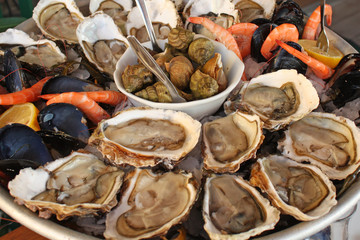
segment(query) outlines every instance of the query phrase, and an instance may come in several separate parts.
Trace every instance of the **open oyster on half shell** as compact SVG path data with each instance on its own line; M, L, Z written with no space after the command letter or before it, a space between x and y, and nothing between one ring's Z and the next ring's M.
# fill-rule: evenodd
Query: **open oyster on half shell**
M114 117L101 122L89 139L89 143L96 145L103 155L107 157L108 161L113 164L118 165L128 164L137 167L154 166L160 163L171 169L176 164L194 148L199 139L201 128L201 124L187 114L179 111L142 107L137 108L132 108L120 112Z
M279 150L286 156L298 162L308 162L318 167L331 179L336 179L340 180L345 178L356 170L360 165L360 131L356 126L354 122L346 118L329 113L313 112L306 116L302 119L291 124L285 132L285 138L279 141L278 146Z
M238 96L238 99L227 101L224 106L227 113L234 111L237 109L250 112L257 114L264 123L264 128L271 130L277 130L289 124L290 122L298 120L305 116L317 107L319 103L319 98L316 90L308 79L303 74L298 74L296 70L283 69L275 72L259 75L243 85Z
M253 187L246 181L240 177L233 175L226 174L222 175L214 175L207 178L205 185L205 193L203 203L203 217L205 221L204 227L206 231L211 239L246 239L259 234L266 230L273 229L280 218L280 211L270 205L270 202L265 198Z
M19 174L9 183L8 187L16 202L24 205L33 211L39 210L39 217L48 218L54 213L58 220L62 220L69 216L83 216L89 214L95 214L99 211L107 212L117 204L116 196L122 184L122 179L124 172L116 167L105 165L103 161L99 159L94 155L89 153L75 152L64 158L58 159L44 166L37 169L26 168L21 170Z
M318 168L309 164L302 164L280 155L271 155L257 160L252 169L250 183L255 186L259 187L264 192L268 195L273 205L280 209L285 213L293 216L297 219L303 221L308 221L316 219L326 214L337 204L336 197L336 190L334 185L324 173Z
M257 115L251 115L239 112L235 112L226 116L203 124L203 149L202 153L204 161L204 168L216 172L236 172L239 168L241 163L255 156L257 150L260 146L264 138L262 130L263 123L262 123Z
M129 173L124 181L124 187L122 191L122 196L119 205L107 214L106 223L106 228L104 235L106 239L141 239L148 238L165 234L171 227L179 223L186 218L197 197L198 189L198 185L192 174L183 172L169 172L155 173L150 170L138 168Z

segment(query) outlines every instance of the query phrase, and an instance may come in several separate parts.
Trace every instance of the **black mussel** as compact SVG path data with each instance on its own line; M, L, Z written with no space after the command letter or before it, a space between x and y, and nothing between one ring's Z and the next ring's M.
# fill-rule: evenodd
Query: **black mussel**
M5 80L5 84L8 91L9 92L16 92L26 88L30 86L27 83L26 76L22 68L20 61L18 61L14 53L10 50L6 50L4 56L4 75L6 76Z
M0 160L0 182L5 186L6 186L8 181L12 180L19 172L21 169L29 167L34 168L34 169L39 167L40 163L38 162L26 159L2 159L4 160Z
M54 159L62 158L68 156L72 152L86 147L86 143L63 132L58 132L45 130L41 130L37 132L41 137L50 151L51 155Z
M292 55L282 48L279 51L279 47L274 51L277 52L275 57L270 61L268 66L266 70L267 73L276 71L282 69L295 69L300 73L304 75L306 74L307 69L307 65L299 59ZM287 44L292 47L300 51L302 47L297 43L289 41Z
M304 19L304 13L299 5L295 2L291 0L286 0L284 1L279 1L275 10L272 18L272 22L278 25L280 25L284 23L289 23L294 24L297 28L299 32L300 37L301 36L304 29L305 24Z
M53 78L52 78L45 83L42 89L41 95L42 94L62 93L65 92L73 92L94 91L98 91L103 90L103 88L91 82L67 76L58 76Z
M76 107L74 105L66 103L55 103L47 106L40 111L38 117L39 126L43 130L59 131L67 134L86 143L90 135L83 113Z
M266 18L257 18L251 21L251 23L253 23L257 25L258 26L268 23L272 23L270 22L272 21Z
M255 30L255 31L252 37L251 46L251 56L254 60L258 62L263 62L267 60L262 56L261 52L261 48L266 38L273 29L277 27L277 25L273 23L266 23L261 25Z
M13 123L15 124L10 124L0 129L0 159L26 159L38 162L42 165L53 160L46 146L40 136L31 128L25 125L21 124Z

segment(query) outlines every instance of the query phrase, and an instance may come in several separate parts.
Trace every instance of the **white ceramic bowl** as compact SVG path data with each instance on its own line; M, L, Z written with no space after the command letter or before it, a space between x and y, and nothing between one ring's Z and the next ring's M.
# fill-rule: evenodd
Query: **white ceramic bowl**
M221 53L224 72L228 80L228 87L220 93L208 98L199 100L191 101L184 103L164 103L154 102L138 97L133 94L126 91L123 86L121 76L126 66L137 64L137 57L131 48L128 48L117 63L115 72L114 73L114 80L119 90L126 95L134 106L149 106L155 108L170 109L185 112L196 119L200 119L206 116L214 114L222 105L231 91L233 90L240 81L244 70L244 64L233 52L228 50L223 44L213 41L215 48L215 52ZM158 40L160 47L163 48L167 40ZM145 47L151 48L150 41L142 44ZM195 38L204 37L200 35L196 35Z

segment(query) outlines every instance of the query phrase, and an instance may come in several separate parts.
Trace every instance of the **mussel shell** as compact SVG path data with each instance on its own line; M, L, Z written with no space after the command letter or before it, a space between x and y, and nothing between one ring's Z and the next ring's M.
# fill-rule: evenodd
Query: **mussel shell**
M71 104L65 103L55 103L47 106L40 111L38 117L39 126L43 130L59 131L67 134L86 143L90 135L88 128L86 124L84 115L78 108Z
M5 175L8 179L4 179L7 180L9 180L14 178L19 172L21 169L29 167L34 168L34 169L40 166L40 163L38 162L26 159L3 159L1 160L0 161L0 172L4 173ZM0 177L1 179L1 174Z
M279 25L272 23L266 23L261 25L255 30L255 31L252 37L251 44L251 57L258 62L263 62L267 60L262 56L262 55L260 50L265 40L271 31Z
M53 78L52 78L45 83L42 89L41 95L42 94L62 93L65 92L73 92L94 91L98 91L103 90L103 88L91 82L67 76L58 76Z
M48 150L40 136L31 128L25 125L21 124L13 123L15 124L10 124L0 129L0 159L26 159L34 161L39 163L42 165L53 160Z
M11 50L6 50L4 56L4 73L6 77L5 80L5 84L7 89L10 93L19 91L29 86L26 83L26 77L24 73L21 69L22 67L21 63L17 59L15 55Z
M297 28L299 32L300 37L301 36L303 32L305 24L304 19L304 13L299 5L295 2L291 0L284 0L286 1L281 1L281 2L277 8L276 8L272 18L272 20L275 24L280 25L284 23L289 23L294 24Z
M257 25L258 26L268 23L272 23L270 22L272 21L266 18L257 18L251 21L251 23L253 23Z
M354 100L360 97L360 81L359 83L360 75L360 71L356 69L356 71L349 72L342 75L338 78L332 88L333 89L338 93L333 101L335 105L339 108L344 106L346 103Z
M270 72L276 71L282 69L295 69L300 73L304 75L306 74L307 69L307 65L299 59L287 52L286 50L282 49L277 48L274 52L275 52L279 51L274 58L270 61L269 65L266 70L267 73ZM298 44L294 42L287 42L287 44L296 49L300 51L301 51L301 46Z

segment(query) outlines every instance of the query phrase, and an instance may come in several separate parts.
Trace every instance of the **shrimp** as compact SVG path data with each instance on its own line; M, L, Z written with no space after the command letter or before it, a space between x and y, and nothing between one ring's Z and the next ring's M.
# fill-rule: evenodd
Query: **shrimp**
M238 23L233 25L227 29L234 37L237 43L241 53L241 56L244 58L250 54L251 52L251 43L252 37L255 31L258 27L256 24L250 23Z
M242 56L240 52L240 50L235 39L232 35L231 33L221 26L216 24L209 19L204 17L190 17L189 16L188 21L189 22L202 25L208 30L215 35L218 40L223 44L224 44L226 48L232 51L242 60Z
M279 45L285 50L291 54L298 58L310 67L317 77L324 79L331 77L334 72L334 70L325 64L313 58L308 55L301 52L293 48L285 43L278 40L276 40L277 44Z
M284 23L273 29L270 33L266 38L261 48L261 54L267 59L271 58L273 54L271 52L276 46L276 40L289 41L297 42L299 38L299 33L295 25L287 23Z
M110 91L101 91L81 92L77 92L80 94L85 95L95 101L111 105L116 105L126 100L127 97L122 93L116 91L112 91L108 90ZM50 100L50 99L59 95L60 95L60 93L56 93L54 94L50 94L40 95L40 97L46 100Z
M319 5L313 12L309 18L304 28L302 39L316 40L315 39L316 33L321 20L321 16L320 7ZM331 5L325 4L324 13L324 14L326 17L327 25L330 26L332 22L332 9Z
M65 92L67 93L62 93L48 100L46 104L49 105L53 103L68 103L73 105L80 109L94 124L100 123L99 122L104 119L110 118L110 115L93 100L85 95L78 92Z
M33 102L38 100L41 93L42 88L46 81L53 77L51 76L44 78L40 80L35 84L29 88L16 92L12 93L2 94L0 96L0 105L9 105L20 104L29 102Z

